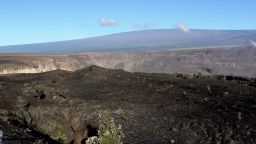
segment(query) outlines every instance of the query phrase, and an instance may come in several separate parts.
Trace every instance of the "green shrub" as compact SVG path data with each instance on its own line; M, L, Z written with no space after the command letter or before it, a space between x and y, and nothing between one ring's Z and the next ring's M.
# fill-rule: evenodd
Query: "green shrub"
M67 134L65 132L61 131L57 131L57 132L53 134L52 138L55 140L62 141L66 141L68 138Z
M100 144L121 144L122 142L123 137L124 139L124 134L121 128L121 125L117 126L114 121L114 119L109 111L101 111L100 110L98 119L99 121L99 128L98 133L100 141Z

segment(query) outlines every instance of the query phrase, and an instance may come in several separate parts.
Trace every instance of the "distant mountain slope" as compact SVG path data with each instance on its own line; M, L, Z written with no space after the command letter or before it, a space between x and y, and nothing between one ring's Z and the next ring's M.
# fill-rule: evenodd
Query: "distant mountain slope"
M0 46L0 52L3 53L7 52L16 53L25 53L30 52L34 53L41 52L68 52L91 51L98 51L121 50L146 50L172 48L204 47L209 46L218 46L241 45L249 45L252 40L256 40L256 30L192 30L188 32L184 32L180 30L170 29L162 29L160 30L148 30L129 32L89 38L74 40L54 42L34 44L19 45L7 46Z

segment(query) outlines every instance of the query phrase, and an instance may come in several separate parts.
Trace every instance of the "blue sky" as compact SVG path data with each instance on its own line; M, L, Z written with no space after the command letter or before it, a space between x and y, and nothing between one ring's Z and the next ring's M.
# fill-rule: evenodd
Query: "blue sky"
M167 29L174 28L177 23L186 25L192 29L256 29L256 0L0 0L0 46L8 45L43 42L65 40L90 37L115 33L145 29Z

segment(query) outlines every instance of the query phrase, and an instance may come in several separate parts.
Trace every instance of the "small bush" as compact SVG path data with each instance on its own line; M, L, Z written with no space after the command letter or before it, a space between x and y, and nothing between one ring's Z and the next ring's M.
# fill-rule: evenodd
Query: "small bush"
M68 138L67 134L65 132L61 131L57 131L57 132L53 134L52 138L55 140L62 141L66 141Z
M100 141L100 144L121 144L124 136L124 134L121 128L121 125L117 126L114 121L114 120L109 111L100 111L99 114L98 118L99 122L99 128L98 133Z

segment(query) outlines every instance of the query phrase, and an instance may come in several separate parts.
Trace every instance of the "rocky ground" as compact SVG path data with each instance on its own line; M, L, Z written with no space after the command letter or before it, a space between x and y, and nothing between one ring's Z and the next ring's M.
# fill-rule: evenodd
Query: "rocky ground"
M105 69L97 66L92 66L73 72L69 72L60 70L43 73L33 74L21 74L0 76L0 130L3 131L3 139L4 143L70 143L75 140L75 132L87 127L90 136L96 136L99 125L99 121L98 116L101 111L108 111L111 115L117 125L121 125L124 134L123 143L148 143L207 144L247 144L256 143L256 80L238 77L226 76L203 76L199 74L193 76L178 74L161 74L131 73L120 70Z

